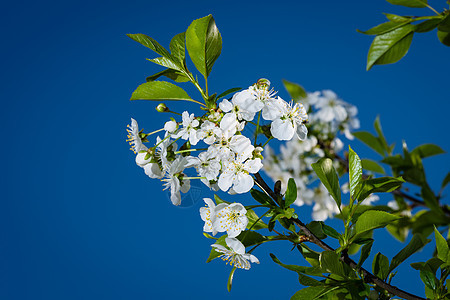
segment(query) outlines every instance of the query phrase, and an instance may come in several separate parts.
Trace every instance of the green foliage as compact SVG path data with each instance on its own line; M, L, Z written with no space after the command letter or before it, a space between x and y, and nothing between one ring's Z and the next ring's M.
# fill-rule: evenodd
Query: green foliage
M288 180L287 191L286 189L285 200L285 207L288 207L296 201L297 197L297 187L295 182L293 178L291 178Z
M229 277L227 283L227 288L228 292L230 292L232 287L232 283L234 276L234 272L235 274L236 267L233 267L231 271L230 272Z
M399 5L408 7L417 8L422 8L427 6L427 0L386 0L390 3L395 5Z
M382 156L384 156L385 155L385 151L382 142L376 137L372 134L368 132L362 131L358 132L354 132L353 135L359 140L375 151Z
M415 253L422 248L432 240L430 240L425 238L420 234L415 234L410 241L407 246L402 249L399 253L394 256L391 262L389 269L389 273L391 272L399 265L410 256Z
M215 62L220 55L222 47L222 38L211 14L207 16L193 21L186 31L186 46L190 57L197 69L205 78L208 77Z
M362 170L361 161L358 155L354 152L350 146L349 147L349 180L350 194L352 198L353 199L354 199L358 185L360 184L362 177Z
M357 195L358 201L362 201L367 198L370 194L384 192L390 192L395 190L399 188L405 181L401 177L397 178L389 177L381 177L379 178L369 179L361 181L361 185Z
M306 92L302 86L296 83L291 82L284 79L283 78L283 83L285 88L289 94L292 99L296 102L297 102L307 97L307 93Z
M357 220L354 225L354 229L355 235L351 238L354 240L359 236L366 232L370 231L374 229L384 227L391 222L400 218L396 216L383 211L372 210L368 210L361 214Z
M450 253L449 246L446 240L439 232L436 228L434 228L435 238L436 240L437 258L441 260L446 266L450 266Z
M271 198L264 193L255 189L251 189L251 191L250 192L254 200L264 205L273 205L275 204Z
M372 264L372 268L373 274L380 278L381 279L385 280L387 277L389 273L389 259L385 256L379 252L375 256Z
M450 14L448 14L445 18L438 26L438 28L437 35L442 44L447 45L445 46L450 46Z
M328 158L323 158L316 162L311 165L313 169L323 184L326 188L337 204L339 210L341 206L341 192L339 184L339 179L335 169L334 168L332 160Z
M210 254L206 262L208 263L214 259L222 255L223 253L217 252L213 246L210 253ZM226 245L225 238L228 236L224 235L222 236L216 240L215 244L218 244L223 246L226 247Z
M155 101L168 100L177 101L175 100L195 101L181 88L171 83L163 81L151 81L139 85L137 89L133 92L130 100L151 100Z
M417 147L411 151L411 155L417 154L420 158L424 158L428 157L445 153L445 152L442 148L437 145L433 144L424 144Z
M268 227L268 225L263 222L253 210L249 209L248 209L246 215L248 219L247 229L259 230L260 229L267 229Z
M361 254L358 263L358 267L361 267L368 257L369 257L374 240L373 239L371 240L363 246L361 250Z
M243 88L236 87L238 88L232 88L225 91L217 96L217 100L218 99L222 98L232 93L234 93L239 91Z
M373 172L382 174L386 174L386 173L383 167L376 162L372 160L368 159L363 159L361 160L362 168L365 170Z

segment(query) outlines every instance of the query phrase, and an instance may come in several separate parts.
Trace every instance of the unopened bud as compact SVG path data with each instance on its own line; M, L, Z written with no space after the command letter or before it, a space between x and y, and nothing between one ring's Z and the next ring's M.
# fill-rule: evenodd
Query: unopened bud
M167 106L163 103L160 103L160 105L159 103L155 109L159 112L168 112L169 110Z

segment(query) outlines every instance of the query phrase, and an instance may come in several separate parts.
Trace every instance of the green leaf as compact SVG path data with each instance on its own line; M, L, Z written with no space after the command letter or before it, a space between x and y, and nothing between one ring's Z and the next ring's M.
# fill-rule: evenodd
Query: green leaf
M437 280L434 274L431 273L433 272L426 270L420 270L420 277L426 286L432 290L435 290L436 288L436 282Z
M447 46L450 46L450 15L447 15L444 19L439 25L437 34L439 39L441 42L442 43Z
M322 224L324 223L320 221L313 221L307 224L306 225L306 226L317 238L322 239L326 238L327 236L323 231Z
M411 154L416 154L420 156L420 158L424 158L440 154L444 154L445 152L442 148L437 145L433 144L424 144L417 147L411 151Z
M216 251L214 247L212 247L210 254L206 262L208 263L214 259L224 254ZM224 235L217 239L215 243L216 244L221 245L225 247L226 247L226 244L225 239L227 236L228 235Z
M442 21L442 19L438 18L440 19L434 19L426 20L418 24L416 24L414 31L420 33L428 32L436 28Z
M359 193L357 197L358 201L362 201L367 198L370 194L374 193L383 192L391 192L399 188L405 181L401 177L397 178L389 177L382 177L378 178L364 180L361 183L361 187Z
M318 299L319 297L324 295L338 288L339 287L330 288L328 287L312 286L310 287L304 288L296 292L290 299L291 300L301 300L314 299Z
M330 194L334 199L337 204L339 209L341 205L341 193L338 176L334 168L332 160L328 158L323 158L316 162L311 165L313 169Z
M246 231L241 232L236 238L241 241L244 246L247 247L262 243L268 240L265 236L262 235L257 232L250 230L251 231L246 230Z
M372 160L368 159L363 159L361 160L362 168L365 170L382 174L385 174L385 171L383 167L376 162Z
M359 257L358 267L361 267L367 258L369 257L374 240L373 239L367 243L362 247L361 252L360 259Z
M394 256L391 262L389 269L389 273L393 271L393 270L410 256L416 252L421 249L428 243L432 240L427 239L420 234L415 234L412 238L408 245L403 248L399 253Z
M427 0L386 0L390 3L395 5L399 5L408 7L417 8L423 8L427 6Z
M297 197L297 187L295 182L293 178L291 178L288 180L287 191L286 189L285 200L285 207L288 207L296 201Z
M339 239L341 236L335 229L327 225L322 222L322 229L323 231L326 235L336 239Z
M436 242L437 256L437 258L438 258L443 261L446 265L450 265L450 252L448 244L446 240L439 232L435 227L434 230Z
M337 254L333 251L323 251L320 255L320 266L322 267L323 271L329 273L340 276L344 278L346 278L346 276L342 263L339 259L339 255Z
M251 192L252 197L258 202L264 205L270 205L274 204L272 199L264 193L255 189L251 189L250 194Z
M304 286L322 286L325 285L321 282L315 279L300 273L298 274L299 278L299 283Z
M394 22L401 23L405 22L412 21L412 19L411 17L395 15L395 14L386 13L382 13L387 17L387 19Z
M169 46L172 56L178 60L182 66L185 66L185 31L174 36L171 41Z
M385 137L383 133L379 116L378 114L374 122L374 127L378 135L378 139L380 143L387 152L390 153L390 149L388 145Z
M283 83L285 88L289 94L292 99L297 102L298 101L307 97L307 93L306 92L302 86L296 83L291 82L284 79L283 78Z
M241 90L243 88L235 87L237 88L232 88L225 91L217 96L217 99L219 99L226 96L230 94Z
M355 232L355 236L351 239L355 239L358 236L368 231L378 228L384 227L391 222L400 218L400 217L393 215L383 211L372 210L368 210L361 214L354 226Z
M231 202L226 201L222 199L216 194L214 194L214 198L216 202L216 206L217 205L221 203L231 204Z
M411 20L406 21L408 22L404 22L400 23L391 21L380 24L366 31L364 31L356 30L360 33L368 35L378 35L386 33L403 26L411 22Z
M447 186L450 181L450 172L448 172L441 185L441 189L443 189Z
M163 100L171 100L176 101L183 100L196 102L195 100L191 99L187 93L181 88L171 83L163 81L153 81L151 82L147 82L139 85L137 89L133 92L130 100L154 100L158 101Z
M154 81L160 77L162 76L166 76L166 77L175 81L176 82L185 82L189 81L189 78L187 77L182 73L178 71L171 69L167 69L162 71L148 77L146 79L147 82Z
M411 43L413 36L414 25L407 24L394 30L380 35L377 35L374 39L370 47L367 62L367 70L370 70L373 65L378 64L387 64L394 63L401 59L407 53Z
M247 229L257 230L262 229L268 228L268 225L263 222L253 210L249 209L248 209L246 215L248 219Z
M385 153L384 148L382 144L378 139L378 138L371 134L371 133L363 131L359 131L361 132L354 132L353 135L359 140L375 151L383 157Z
M354 198L355 200L355 194L357 187L360 183L362 178L362 170L361 161L359 157L353 150L349 145L349 180L350 194L353 200Z
M375 275L381 279L384 280L386 279L389 273L389 259L385 256L379 252L375 256L372 264L372 268L374 275Z
M274 254L270 253L270 255L273 261L283 267L287 269L299 273L297 274L317 275L322 275L322 271L320 268L316 267L309 267L294 265L290 265L282 263Z
M169 58L173 58L170 53L155 40L143 34L127 34L127 36L143 45L144 46L152 50L158 54L164 57Z
M234 276L234 274L237 268L235 267L233 267L230 273L227 284L227 288L228 292L230 292L232 287L232 283Z
M205 78L209 76L213 65L221 53L222 45L222 39L214 19L211 14L207 16L193 21L186 31L186 46L189 53L190 57L197 69Z

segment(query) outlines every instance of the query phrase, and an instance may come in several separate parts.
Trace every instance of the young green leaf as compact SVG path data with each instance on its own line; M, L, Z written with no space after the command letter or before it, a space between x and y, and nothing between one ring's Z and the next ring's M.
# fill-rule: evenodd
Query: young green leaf
M436 285L437 279L434 274L430 271L426 270L420 270L420 277L426 286L432 290L434 290L436 289Z
M373 239L367 243L362 247L361 252L360 259L359 257L358 267L361 267L362 265L368 257L369 257L374 240Z
M285 88L289 94L291 98L295 101L298 101L302 99L307 97L307 93L306 92L302 86L296 83L291 82L284 79L283 78L283 83Z
M327 225L322 222L321 224L322 226L323 233L327 234L326 235L336 239L339 239L341 236L335 229Z
M388 144L382 130L380 119L378 114L374 122L374 127L378 135L378 139L380 143L387 152L390 153Z
M291 178L288 180L287 191L286 189L285 200L285 207L288 207L296 201L297 197L297 187L295 182L293 178Z
M442 21L442 19L440 18L434 19L426 20L418 24L416 24L414 31L420 33L428 32L436 28Z
M270 253L270 255L273 261L283 267L287 269L298 273L299 274L304 274L317 276L318 275L322 275L322 271L320 268L316 267L309 267L294 265L288 265L281 262L274 254Z
M153 75L147 77L146 80L147 82L154 81L159 78L159 77L164 76L175 81L176 82L188 82L190 79L180 72L172 69L166 69Z
M370 194L380 192L391 192L399 188L405 181L401 177L397 178L389 177L382 177L378 178L370 179L366 180L362 180L361 187L359 190L359 194L357 196L358 201L362 201L367 198Z
M274 204L272 199L264 193L255 189L251 189L250 193L253 198L258 202L264 205L270 205Z
M384 148L382 144L377 137L368 132L362 131L358 132L354 132L353 135L359 140L375 151L383 157L385 153Z
M353 241L357 237L368 231L378 228L384 227L391 222L400 218L400 217L393 215L383 211L372 210L368 210L361 214L356 222L354 226L355 234L352 239Z
M448 184L449 182L450 184L450 171L446 176L442 182L441 187L441 189L444 189Z
M385 256L379 252L375 255L372 265L372 269L374 274L375 275L381 279L384 280L386 279L389 273L389 259Z
M241 90L243 88L235 87L237 88L232 88L225 91L217 96L217 100L218 99L222 98L230 94Z
M424 144L417 147L411 151L411 154L417 154L421 157L419 158L424 158L445 153L445 152L442 148L437 145L433 144Z
M423 8L427 6L427 0L386 0L390 3L395 5L399 5L408 7L417 8Z
M349 145L349 178L350 194L353 200L354 199L355 199L356 190L361 181L362 177L362 170L361 161L359 157L353 150Z
M191 23L186 32L186 46L190 57L197 69L205 78L209 76L213 65L221 53L222 45L222 38L211 14L207 16L196 20Z
M386 33L391 31L411 22L411 20L407 20L409 21L399 23L391 21L380 24L366 31L356 30L360 33L368 35L378 35Z
M214 247L210 247L212 248L209 256L206 262L208 263L214 259L222 255L223 255L223 253L216 251ZM215 243L223 246L226 247L226 245L225 238L228 236L224 235L217 239Z
M146 47L152 50L158 54L164 57L168 58L172 58L171 54L155 40L148 36L143 34L127 34L127 36L141 44Z
M311 165L313 169L317 175L337 204L339 209L341 205L341 193L338 176L334 168L332 160L328 158L323 158L316 162Z
M386 17L389 20L394 22L401 23L409 21L412 21L412 18L407 16L401 16L393 14L387 13L383 13Z
M185 31L174 36L171 41L169 47L172 55L181 65L185 67Z
M446 265L450 265L450 252L448 244L446 240L439 232L435 227L434 230L436 242L437 256L437 258L438 258L443 261Z
M162 81L151 81L139 85L137 89L133 92L130 100L168 100L179 101L183 100L186 101L197 102L189 97L189 95L181 88L175 85L168 82Z
M326 295L327 294L340 287L332 287L334 288L319 286L309 286L311 287L304 288L296 292L290 299L291 300L297 300L314 299L318 299L322 296Z
M403 248L399 253L394 256L391 262L389 269L389 273L391 272L399 265L410 256L419 250L423 248L426 244L430 242L432 240L427 239L420 234L415 234L412 238L408 245Z
M248 209L246 215L248 219L247 229L257 230L262 229L268 228L268 225L264 223L252 209Z
M324 223L320 221L313 221L307 224L306 225L306 226L317 238L322 239L326 238L327 236L323 231L322 224Z
M447 46L450 46L450 15L447 15L444 19L439 25L437 34L439 39L441 42L442 43Z
M216 202L216 206L217 205L221 203L231 204L231 202L226 201L222 199L216 194L214 194L214 198Z
M339 259L339 255L337 254L333 251L323 251L320 255L320 265L322 268L324 272L330 273L346 278L346 276L342 263Z
M241 232L236 238L241 241L244 246L247 247L262 243L268 240L265 236L262 235L257 232L250 230L251 231L246 230L246 231Z
M371 69L373 65L378 64L389 64L394 63L401 59L407 53L411 43L413 36L414 25L407 24L392 31L376 36L373 41L370 47L367 60L367 70Z
M377 173L384 174L385 174L385 171L383 167L376 162L372 160L368 159L363 159L361 160L362 168L365 170Z

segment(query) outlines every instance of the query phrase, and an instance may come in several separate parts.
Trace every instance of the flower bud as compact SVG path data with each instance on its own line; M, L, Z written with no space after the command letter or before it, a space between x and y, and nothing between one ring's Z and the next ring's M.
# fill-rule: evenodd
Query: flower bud
M159 112L168 112L169 110L167 106L163 103L160 103L160 105L159 103L155 109Z

